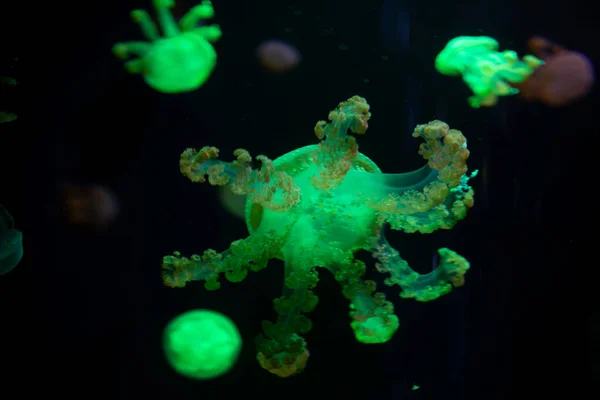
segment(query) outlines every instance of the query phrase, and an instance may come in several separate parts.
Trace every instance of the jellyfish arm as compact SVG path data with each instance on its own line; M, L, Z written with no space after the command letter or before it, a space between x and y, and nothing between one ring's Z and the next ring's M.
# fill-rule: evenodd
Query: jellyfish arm
M190 280L204 280L206 289L218 289L218 276L223 272L229 281L240 282L247 274L248 270L256 271L266 267L269 259L284 255L285 265L285 276L284 295L273 302L278 315L277 322L263 321L264 334L257 338L258 360L262 367L281 377L289 376L304 369L309 356L304 339L297 334L309 331L312 323L302 313L311 311L317 305L317 298L310 289L316 285L318 278L312 265L302 268L297 260L300 252L292 246L283 246L289 239L288 228L277 231L271 230L258 230L245 239L233 242L231 248L220 254L208 249L202 256L195 255L188 259L178 253L163 258L163 280L167 286L182 287ZM277 214L289 212L300 201L300 190L291 177L284 171L276 171L272 161L263 155L255 158L263 164L257 171L251 168L252 157L246 150L240 149L233 152L237 159L230 163L217 160L219 150L214 147L205 147L199 150L188 149L183 152L180 159L180 171L193 182L208 182L212 185L229 185L233 193L246 196L251 202Z
M229 185L235 194L245 195L255 203L275 212L283 212L295 206L299 199L299 190L286 172L274 171L273 162L263 155L256 158L262 162L262 168L254 171L250 165L252 158L246 150L238 149L234 153L238 158L229 164L216 159L219 152L217 148L207 146L198 151L188 148L180 156L180 171L193 182L205 182L207 177L211 185ZM207 289L212 290L219 288L218 277L223 272L228 280L238 282L244 279L249 270L255 271L264 268L270 259L280 252L282 236L268 230L250 236L246 239L234 241L229 249L220 254L210 248L201 255L194 255L189 258L183 257L177 252L162 259L163 282L169 287L183 287L188 281L203 280Z
M408 233L418 232L423 233L430 233L438 229L451 229L457 222L465 217L468 209L474 205L474 192L467 182L477 174L477 170L468 176L466 162L469 156L466 139L460 131L451 128L444 122L436 120L426 124L418 125L413 132L413 137L422 138L426 141L420 145L419 152L427 162L424 167L416 171L400 174L383 174L378 182L366 184L380 187L370 193L377 193L367 200L367 205L379 211L380 222L387 222L394 230L402 230Z
M271 232L260 235L252 235L245 239L232 242L230 248L220 254L209 248L201 255L193 255L189 258L181 256L179 252L163 257L162 266L162 278L165 285L174 288L181 288L191 281L205 281L204 287L208 290L215 290L220 287L219 278L220 274L224 274L227 280L234 282L240 282L246 277L249 271L258 271L266 267L269 259L274 257L279 251L279 242Z
M444 248L438 249L440 260L439 267L427 274L420 274L410 268L407 262L399 256L398 251L392 248L382 234L373 256L379 261L376 265L377 270L383 273L389 273L390 276L386 279L385 284L390 286L399 285L403 290L400 295L404 298L414 298L418 301L429 301L434 300L450 292L453 287L461 287L464 283L464 276L471 265L466 259L450 249Z
M205 182L207 176L210 184L220 186L229 185L233 193L240 195L247 195L249 200L270 210L278 212L284 212L295 206L298 202L300 197L300 190L289 175L282 171L276 171L272 161L265 156L260 155L255 158L263 164L260 170L253 170L250 165L252 161L250 154L245 149L238 149L233 152L237 159L231 163L227 163L217 160L219 150L215 147L206 146L199 150L187 149L182 153L180 160L180 171L193 182Z
M342 286L342 293L350 302L350 311L349 315L352 319L351 326L358 341L367 344L384 343L391 339L399 326L399 319L394 313L394 307L392 303L387 301L384 293L376 292L376 282L371 280L362 280L365 270L365 265L362 261L354 259L350 254L346 259L339 262L333 267L327 268L333 273L335 278Z
M328 119L332 122L319 121L315 127L315 134L321 141L312 156L314 162L318 167L318 174L312 178L312 184L316 189L327 190L334 188L341 183L352 166L352 162L358 154L358 145L355 138L347 134L348 130L357 134L364 134L368 127L368 121L370 117L369 106L364 98L353 96L345 102L341 102L336 109L330 112Z
M466 216L468 209L474 205L474 192L467 182L477 174L477 170L468 176L466 162L469 155L465 138L460 131L453 129L441 121L432 121L427 124L417 125L412 136L426 140L420 147L419 152L428 162L424 167L411 173L383 175L379 190L373 192L379 193L380 198L374 197L367 201L367 205L378 210L380 223L388 223L391 228L409 233L418 232L425 234L433 232L438 229L450 229ZM371 250L378 261L377 268L380 272L389 273L390 277L384 282L388 285L399 285L403 290L400 297L413 298L419 301L430 301L450 292L452 287L460 287L464 282L464 275L470 267L468 261L451 250L444 248L438 250L441 261L440 266L429 274L420 274L410 268L407 262L400 257L398 252L390 246L381 230L376 236Z
M274 300L274 308L277 314L276 323L266 320L262 322L263 333L256 338L257 360L263 368L280 377L287 377L302 371L305 367L309 357L306 342L300 334L306 334L312 327L312 322L303 314L313 311L318 303L318 298L312 290L317 284L319 279L317 272L313 265L302 262L302 253L306 250L292 245L285 245L282 250L284 261L284 287L282 296ZM303 232L295 230L289 234L288 240L295 244L295 236Z

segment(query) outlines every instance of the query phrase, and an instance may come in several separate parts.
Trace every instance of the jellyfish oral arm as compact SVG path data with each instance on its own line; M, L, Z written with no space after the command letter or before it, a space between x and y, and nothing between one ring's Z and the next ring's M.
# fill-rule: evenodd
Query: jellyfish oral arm
M193 182L204 182L207 175L210 185L230 185L232 192L239 195L247 195L250 200L268 209L283 212L295 206L299 200L300 194L297 186L289 175L281 171L276 171L272 161L265 156L260 155L256 158L263 164L259 170L253 170L250 166L252 159L249 153L243 149L234 150L235 161L228 163L216 160L219 150L214 147L204 147L198 151L189 148L183 152L180 159L180 171Z
M470 267L469 263L465 258L446 248L439 249L440 262L438 268L426 274L420 274L413 270L405 260L400 257L398 251L392 248L382 235L373 255L378 261L376 267L379 272L389 273L390 277L386 279L385 284L389 286L398 285L403 289L400 296L404 298L414 298L418 301L432 301L451 291L453 287L461 287L464 283L464 276Z

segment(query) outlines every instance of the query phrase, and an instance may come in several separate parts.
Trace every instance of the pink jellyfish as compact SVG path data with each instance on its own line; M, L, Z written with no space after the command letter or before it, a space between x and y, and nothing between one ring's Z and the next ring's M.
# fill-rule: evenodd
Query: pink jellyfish
M63 189L64 209L67 220L70 224L94 229L107 227L113 223L119 212L119 203L114 193L106 187L99 185L91 185L85 186L66 184Z
M290 44L279 40L269 40L261 43L257 48L256 53L261 65L270 71L280 73L287 71L295 67L300 61L301 55L297 48Z
M595 79L593 66L591 62L584 54L568 50L542 37L532 37L528 42L528 46L534 55L545 61L545 64L539 67L525 82L512 85L519 90L521 97L529 101L538 101L550 107L562 107L582 98L590 92Z

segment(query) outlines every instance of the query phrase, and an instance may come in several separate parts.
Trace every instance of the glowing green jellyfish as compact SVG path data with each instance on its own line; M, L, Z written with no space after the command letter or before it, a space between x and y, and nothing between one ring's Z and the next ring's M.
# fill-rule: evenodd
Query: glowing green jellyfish
M275 322L263 321L263 334L257 338L257 358L261 366L277 376L286 377L302 371L310 356L303 335L311 329L311 321L304 315L316 307L318 299L313 291L319 279L316 267L327 269L341 285L343 294L350 302L351 327L357 340L363 343L381 343L390 339L399 326L393 305L382 292L376 292L376 282L362 279L367 265L353 256L360 249L370 251L377 260L376 269L389 275L384 284L402 287L401 297L429 302L463 284L469 264L463 257L446 248L439 249L440 266L426 275L415 272L384 237L384 226L407 232L430 233L438 229L449 229L466 216L468 209L473 206L473 191L468 182L466 161L469 155L464 135L441 121L433 121L415 128L413 137L425 139L418 152L428 161L426 165L412 172L401 174L384 174L372 160L358 151L356 139L348 134L348 130L356 134L365 134L370 116L369 106L363 98L354 96L329 113L329 122L319 121L314 130L321 143L294 150L272 161L262 154L255 158L262 163L261 169L252 169L252 158L246 150L238 149L233 154L238 158L231 163L218 161L218 148L186 149L180 157L180 171L193 182L208 182L213 185L229 185L233 193L246 196L246 222L250 234L247 238L232 242L229 249L221 253L210 249L188 258L177 252L163 258L163 281L169 287L182 287L191 281L204 281L206 290L218 290L221 273L231 282L241 282L250 271L257 271L266 267L271 258L284 260L284 295L273 302L278 317Z
M192 310L179 315L170 322L165 329L163 336L163 346L166 357L169 363L178 373L189 378L202 380L215 378L222 375L230 370L236 362L242 346L242 339L236 326L231 319L220 313L209 310Z
M442 74L452 76L462 75L464 81L475 94L468 99L470 105L475 108L483 106L492 106L496 104L499 96L516 95L519 91L509 83L522 83L544 62L531 55L526 55L520 61L516 52L509 50L498 52L499 43L490 37L483 36L479 37L472 37L462 36L450 40L446 46L437 56L435 60L435 69Z
M126 62L126 69L131 73L141 73L148 85L158 91L166 93L178 93L196 90L207 81L215 67L217 56L211 43L216 41L221 37L222 33L218 25L197 26L200 20L209 19L214 16L214 10L211 2L207 0L194 7L176 23L169 9L174 6L174 0L153 0L153 2L164 37L160 37L157 27L145 10L134 10L131 14L132 19L139 24L149 42L140 41L119 43L113 47L113 53L123 60L133 56L140 58Z

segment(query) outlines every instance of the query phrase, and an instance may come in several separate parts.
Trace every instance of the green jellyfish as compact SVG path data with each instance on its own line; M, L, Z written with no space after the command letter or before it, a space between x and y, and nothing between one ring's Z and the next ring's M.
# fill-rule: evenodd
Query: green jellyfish
M499 96L506 96L515 95L520 91L511 85L524 82L540 66L545 62L531 55L525 55L521 60L515 51L509 50L498 52L499 44L495 39L486 36L476 37L461 36L450 40L442 51L435 58L435 69L442 74L450 76L460 76L473 92L473 96L468 99L470 105L474 108L495 106Z
M189 378L203 380L215 378L224 374L230 370L236 362L242 346L241 336L234 322L223 314L210 310L199 309L186 312L174 318L166 327L163 336L163 347L168 362L178 373Z
M222 33L218 25L197 26L201 20L209 19L214 16L214 10L212 4L209 0L203 0L201 4L194 7L176 23L170 11L175 4L174 0L153 0L160 26L163 32L162 38L157 27L146 10L134 10L131 14L132 19L139 24L148 41L135 41L116 44L113 48L113 53L121 59L125 59L136 56L140 57L126 62L126 69L131 73L143 75L147 84L156 90L165 93L178 93L196 90L205 83L216 66L217 54L211 43L216 42L221 37Z
M305 315L315 309L319 300L314 290L319 281L318 267L329 271L342 287L342 295L349 300L351 327L357 340L367 345L388 342L400 325L392 304L383 292L377 292L377 282L363 279L368 265L354 255L361 250L369 251L376 258L375 269L389 275L384 281L385 285L401 287L401 298L413 298L418 301L432 301L464 285L469 262L454 251L444 248L438 250L441 263L432 272L421 274L414 270L385 239L384 226L410 233L428 234L440 229L450 229L463 219L474 204L474 191L468 183L475 173L467 174L467 139L461 132L438 120L416 126L412 137L423 139L418 152L428 162L420 169L405 173L385 173L369 158L360 152L355 135L366 134L371 115L369 104L361 96L353 96L328 114L329 122L319 120L313 130L320 142L293 150L273 160L263 155L255 156L262 166L253 170L253 157L244 149L235 149L233 163L218 160L219 149L211 146L184 149L179 162L180 172L193 182L207 182L214 186L229 186L234 194L246 196L246 222L250 236L232 242L229 249L219 253L212 249L186 257L177 252L163 257L162 280L168 287L181 288L194 281L203 281L207 290L218 290L220 274L232 282L242 282L250 271L266 269L270 259L281 259L284 264L283 295L272 302L277 316L275 322L263 320L263 332L256 340L257 360L262 368L282 378L299 373L305 368L310 355L304 337L312 328L312 321ZM207 227L201 223L192 233Z
M6 274L13 270L19 263L23 255L22 233L18 230L14 229L14 221L10 213L0 204L0 275Z

